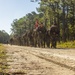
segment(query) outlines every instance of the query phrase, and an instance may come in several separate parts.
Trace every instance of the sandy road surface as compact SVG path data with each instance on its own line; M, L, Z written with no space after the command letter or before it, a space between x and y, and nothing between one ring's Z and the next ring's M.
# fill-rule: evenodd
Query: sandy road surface
M5 45L8 57L7 59L8 69L6 69L6 72L10 74L10 75L14 74L12 75L75 75L75 50L73 49L49 49L45 48L47 49L41 48L35 48L31 47L17 46Z

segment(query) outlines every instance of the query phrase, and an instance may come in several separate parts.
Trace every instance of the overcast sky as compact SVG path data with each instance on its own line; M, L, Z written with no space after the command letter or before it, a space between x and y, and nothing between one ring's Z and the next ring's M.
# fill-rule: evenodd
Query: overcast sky
M5 30L9 35L11 32L10 27L11 29L11 23L12 23L14 19L18 19L24 16L28 13L32 13L30 12L35 11L36 13L36 7L40 6L39 5L38 2L30 2L30 0L0 0L0 30Z

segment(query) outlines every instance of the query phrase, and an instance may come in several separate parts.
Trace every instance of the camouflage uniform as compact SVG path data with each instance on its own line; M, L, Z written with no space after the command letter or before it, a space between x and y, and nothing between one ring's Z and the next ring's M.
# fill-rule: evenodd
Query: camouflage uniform
M10 38L10 43L12 46L13 42L13 38Z
M50 32L49 31L51 30L47 30L46 35L45 39L46 37L46 44L49 49L50 47Z
M38 35L39 39L38 37L39 41L38 39L39 44L39 48L40 46L45 47L45 42L46 30L45 26L43 26L42 22L41 24L38 28L37 30L38 32L39 37Z
M52 25L50 29L50 33L51 41L51 48L54 47L52 48L56 48L57 41L59 34L59 30L57 26L56 25Z

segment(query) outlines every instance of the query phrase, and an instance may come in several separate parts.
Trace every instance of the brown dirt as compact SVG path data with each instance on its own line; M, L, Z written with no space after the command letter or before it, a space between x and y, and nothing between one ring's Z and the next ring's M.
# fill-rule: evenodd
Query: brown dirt
M11 74L18 75L75 75L75 50L73 49L52 49L42 48L26 47L23 46L5 45L7 53L8 58L7 59L8 69L7 67L6 72L10 74L11 75Z

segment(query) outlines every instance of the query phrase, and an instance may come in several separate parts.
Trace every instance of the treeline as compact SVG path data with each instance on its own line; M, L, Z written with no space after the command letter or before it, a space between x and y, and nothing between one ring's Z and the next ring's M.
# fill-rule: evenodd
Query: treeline
M35 22L37 18L39 21L39 22L43 22L46 28L49 29L50 29L50 26L55 22L56 22L58 27L60 31L60 40L65 42L66 41L71 40L75 40L75 0L41 0L39 3L40 7L38 8L36 8L38 12L39 13L34 12L34 11L30 13L29 13L23 17L19 19L16 19L12 22L11 27L12 25L11 31L12 29L12 35L20 36L26 32L27 31L35 28Z
M0 43L4 43L5 44L9 42L10 37L8 33L3 30L1 31L0 29Z

